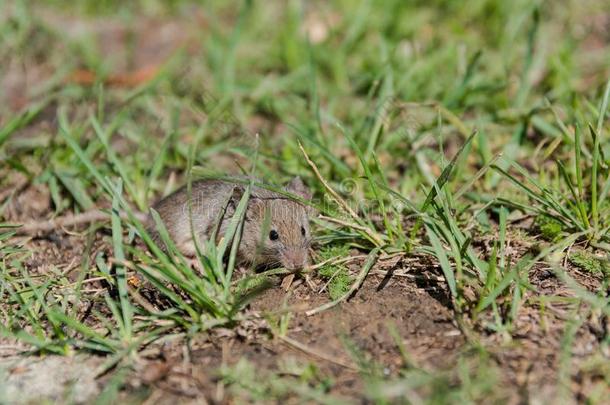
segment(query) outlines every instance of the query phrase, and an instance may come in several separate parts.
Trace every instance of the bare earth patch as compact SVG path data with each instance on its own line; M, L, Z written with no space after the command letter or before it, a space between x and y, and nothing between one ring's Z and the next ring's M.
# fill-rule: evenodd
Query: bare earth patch
M299 281L287 292L278 285L266 291L251 304L246 312L252 319L233 329L216 329L187 343L180 337L161 344L154 344L144 350L134 364L122 397L150 397L162 403L205 397L212 401L226 399L228 394L221 390L220 372L223 367L236 365L245 358L262 373L281 373L285 363L314 364L320 374L334 382L328 394L357 399L362 391L362 380L357 372L353 348L367 360L380 366L388 377L396 376L405 363L398 346L403 345L414 365L429 370L446 370L455 367L456 358L466 349L467 340L455 322L445 286L437 281L440 275L435 268L423 269L416 266L406 272L414 277L405 277L405 268L401 268L400 276L392 276L388 269L376 271L368 277L360 290L348 301L334 308L309 317L303 312L329 301L326 292L317 292L324 282L314 276L309 284ZM500 379L510 385L509 401L555 398L561 359L561 341L565 335L568 304L551 304L542 311L534 294L520 311L512 338L494 333L487 335L482 331L481 342L489 351L501 372ZM105 374L96 377L95 371L105 359L99 356L82 354L67 357L33 355L24 357L10 351L3 354L0 363L5 375L5 394L10 398L25 403L38 397L54 400L72 399L80 404L96 396L111 377ZM52 266L72 278L77 278L75 263L81 263L86 237L55 235L47 239L34 239L25 245L34 252L26 264L36 277L55 276L47 270ZM599 319L590 318L579 325L570 347L577 362L599 349L599 340L595 333L602 326ZM570 295L562 283L547 269L537 267L530 275L530 280L540 293L549 296ZM585 394L604 377L594 370L589 373L572 373L568 364L567 377L572 379L575 392ZM286 339L274 336L269 327L289 312ZM583 284L595 288L599 281L576 271L571 272ZM91 283L89 300L104 293L103 284ZM100 251L107 247L102 238L93 238ZM0 344L11 346L16 342L0 338ZM390 332L392 328L398 331L399 343ZM28 395L18 394L26 387Z

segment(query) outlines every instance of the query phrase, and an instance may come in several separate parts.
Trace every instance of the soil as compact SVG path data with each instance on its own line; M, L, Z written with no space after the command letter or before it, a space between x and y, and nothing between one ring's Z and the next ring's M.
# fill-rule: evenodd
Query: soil
M269 289L251 303L246 313L248 320L236 328L218 329L189 341L178 339L146 348L135 362L122 395L131 398L141 396L157 403L187 402L202 397L213 403L227 399L217 374L223 366L235 366L242 359L248 359L260 373L280 372L286 363L314 364L320 375L334 382L329 393L345 398L356 398L362 391L362 378L354 369L358 354L382 367L384 375L395 376L406 363L398 348L401 343L409 355L409 362L427 370L446 370L454 367L457 355L463 354L468 339L458 326L444 284L438 280L441 272L424 261L403 260L377 264L358 292L349 301L310 317L304 312L328 301L328 293L319 291L324 281L313 276L309 282L298 279L287 292L279 284ZM557 373L561 360L561 342L564 337L568 313L579 309L562 302L547 303L543 311L536 297L551 296L571 296L570 290L548 269L540 266L530 272L529 281L537 292L526 300L515 323L516 330L510 340L500 333L477 332L483 346L492 354L494 362L502 372L501 380L511 387L507 400L513 403L529 399L547 399L557 394ZM5 374L4 393L10 396L20 391L19 401L26 403L41 396L55 400L69 399L81 404L99 394L112 378L111 374L98 376L95 371L105 359L95 355L78 354L71 357L18 355L25 347L6 339L0 339L0 368ZM99 230L88 237L84 234L55 234L50 237L25 240L25 247L35 252L25 263L33 275L55 276L58 269L70 278L76 278L84 255L93 258L97 252L111 249L106 243L108 236ZM575 335L571 348L575 361L585 360L598 349L607 320L593 317L583 320ZM602 376L594 373L571 375L574 391L583 396ZM285 340L271 333L271 327L287 309L291 311ZM568 273L582 285L594 291L602 282L572 268ZM90 299L104 292L103 286L91 285ZM393 327L402 341L397 342L390 332Z

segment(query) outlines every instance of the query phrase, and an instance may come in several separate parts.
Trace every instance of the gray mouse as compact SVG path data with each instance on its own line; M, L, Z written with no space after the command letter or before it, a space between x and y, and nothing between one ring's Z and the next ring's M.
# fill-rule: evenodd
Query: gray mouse
M289 270L296 271L305 268L308 264L311 239L309 224L309 215L313 212L311 208L282 194L259 187L253 186L248 202L237 257L239 263L257 266L276 267L280 265ZM187 257L195 257L196 249L191 230L191 222L200 247L209 239L218 223L217 242L223 237L238 204L246 189L246 185L223 180L198 180L191 184L190 213L187 187L184 186L155 204L152 208L157 211L176 247ZM285 191L300 197L305 200L311 200L312 194L299 177L295 177L284 187ZM159 246L164 246L151 218L148 231ZM254 179L255 183L262 183L259 179Z

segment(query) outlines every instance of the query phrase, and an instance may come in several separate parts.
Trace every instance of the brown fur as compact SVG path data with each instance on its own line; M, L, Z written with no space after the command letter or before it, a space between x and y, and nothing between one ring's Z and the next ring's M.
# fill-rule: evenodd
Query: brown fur
M309 209L302 204L283 195L260 187L253 187L249 200L238 250L238 259L243 263L272 267L280 265L290 270L300 270L308 264L308 251L311 240L308 217ZM218 180L202 180L192 183L189 214L189 201L186 187L183 187L154 205L153 209L158 212L170 236L177 247L184 255L194 257L196 252L192 234L196 235L200 248L207 242L220 218L216 243L223 237L238 204L245 190L245 185ZM297 176L284 189L306 200L311 199L311 193ZM154 225L149 225L149 231L157 243L163 245ZM270 231L277 232L278 240L270 240Z

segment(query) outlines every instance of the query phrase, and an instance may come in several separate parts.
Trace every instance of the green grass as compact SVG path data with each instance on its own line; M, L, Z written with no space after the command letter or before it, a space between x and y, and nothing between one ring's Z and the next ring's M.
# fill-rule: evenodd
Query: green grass
M329 297L333 300L336 300L348 292L353 282L353 277L350 276L346 267L340 263L334 264L332 259L342 258L346 257L349 253L346 245L340 245L342 246L330 247L323 249L319 252L321 262L330 261L328 264L320 268L317 272L320 276L327 280L327 289Z
M273 280L273 273L235 278L235 255L248 193L242 199L226 240L197 247L202 274L194 271L157 222L167 252L155 245L135 213L145 212L154 201L202 174L251 173L275 185L299 174L315 192L314 204L320 215L313 221L318 262L348 256L352 248L369 257L360 272L351 272L340 262L327 264L309 275L322 280L333 303L345 298L379 260L393 255L430 260L443 276L451 310L472 351L459 353L458 368L447 371L404 366L399 376L388 377L361 367L362 395L377 403L389 403L402 393L418 403L483 402L492 390L496 369L481 341L489 334L499 334L507 345L519 333L517 323L521 308L534 302L559 302L566 297L546 296L527 277L541 267L549 267L573 294L570 309L585 305L589 314L608 314L607 264L610 253L610 79L610 50L592 18L608 19L605 1L567 0L555 8L549 1L472 0L466 8L460 1L335 1L327 3L210 2L199 9L185 0L166 2L150 0L128 3L110 1L70 4L71 18L56 1L0 3L1 77L16 81L24 66L33 74L17 93L0 90L0 194L17 186L18 178L49 191L48 214L60 216L103 206L111 215L110 223L92 225L84 231L87 242L76 283L52 263L44 275L27 265L37 252L13 239L12 205L20 191L0 202L0 336L22 340L36 352L67 354L79 349L106 355L107 360L98 372L125 372L141 349L154 342L178 336L190 338L219 325L231 328L243 321L241 309ZM236 395L256 400L297 396L320 402L333 384L312 365L294 371L298 385L270 370L267 385L249 384L256 367L243 362L221 373ZM580 321L573 310L566 323L558 385L570 385L570 348ZM162 22L175 21L181 28L166 28L178 45L151 57L144 48L159 41ZM131 75L149 64L157 69L153 78L128 86L113 86L112 78ZM568 262L593 276L595 291L586 290L562 264ZM112 38L96 39L95 30L117 30L109 21L131 28L118 35L128 43L122 48ZM87 285L93 277L105 281L102 294L89 293ZM72 74L77 69L94 75L91 84L77 83ZM91 317L82 320L78 303L92 303ZM90 258L96 234L107 247ZM151 302L141 294L150 287L159 301ZM599 354L608 349L608 335L600 339ZM133 287L128 280L136 274L145 286ZM84 33L79 31L75 21L87 21Z
M570 255L569 259L572 264L585 271L591 273L596 274L603 274L608 275L610 271L607 260L593 256L593 255L585 251L577 251Z

